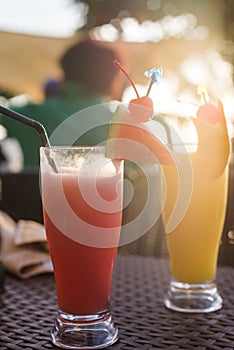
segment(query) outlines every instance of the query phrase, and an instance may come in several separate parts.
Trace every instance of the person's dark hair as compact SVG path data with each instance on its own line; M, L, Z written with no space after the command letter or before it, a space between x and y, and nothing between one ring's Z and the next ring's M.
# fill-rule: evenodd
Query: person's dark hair
M101 94L108 94L112 82L118 73L118 71L113 64L113 59L122 60L114 49L107 47L100 43L92 40L84 40L69 48L62 57L60 61L60 64L65 76L65 79L69 81L78 81L89 91Z

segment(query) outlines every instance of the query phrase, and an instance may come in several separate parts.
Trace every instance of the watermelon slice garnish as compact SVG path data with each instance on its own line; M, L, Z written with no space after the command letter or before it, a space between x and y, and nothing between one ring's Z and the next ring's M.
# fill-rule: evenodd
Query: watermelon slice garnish
M106 145L106 157L113 159L120 159L141 162L157 163L165 165L176 165L176 159L172 153L158 137L147 129L142 123L137 123L132 116L127 108L121 105L119 105L116 110L110 124Z

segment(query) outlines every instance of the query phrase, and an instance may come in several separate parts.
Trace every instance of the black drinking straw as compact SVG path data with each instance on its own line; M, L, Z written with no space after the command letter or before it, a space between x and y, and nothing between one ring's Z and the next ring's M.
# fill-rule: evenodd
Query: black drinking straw
M43 125L39 122L35 120L25 116L19 113L7 108L0 105L0 113L16 120L35 129L38 133L40 137L43 146L46 147L50 147L50 144L47 133ZM49 163L55 171L56 172L58 172L56 165L53 159L52 158L48 156L48 161Z
M1 113L7 116L23 123L24 124L29 126L33 128L38 132L43 146L46 147L50 147L50 143L45 129L43 125L39 122L16 112L10 109L0 106L0 113Z

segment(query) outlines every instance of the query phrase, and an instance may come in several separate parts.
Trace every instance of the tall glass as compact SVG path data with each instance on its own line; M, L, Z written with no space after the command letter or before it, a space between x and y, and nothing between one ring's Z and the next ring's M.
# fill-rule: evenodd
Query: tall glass
M58 302L58 313L52 333L52 343L64 349L97 349L106 347L114 343L118 338L118 331L113 322L110 310L110 298L113 267L116 255L120 232L122 215L123 164L119 161L115 161L105 158L105 147L100 147L46 147L40 149L40 157L41 183L44 221L50 253L54 269Z
M173 310L183 312L211 312L222 308L222 299L218 292L215 279L216 275L218 253L225 216L227 199L228 177L228 141L218 127L201 121L195 121L187 124L187 136L192 139L192 143L187 142L171 145L174 154L177 158L178 167L164 166L164 183L166 187L165 205L163 211L163 221L167 232L166 234L170 260L171 280L164 302L166 307ZM184 192L183 198L180 202L180 192Z

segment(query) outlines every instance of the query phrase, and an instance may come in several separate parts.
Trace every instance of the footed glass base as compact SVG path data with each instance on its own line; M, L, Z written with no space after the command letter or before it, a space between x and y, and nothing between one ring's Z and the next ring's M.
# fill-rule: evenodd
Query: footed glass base
M189 313L207 313L219 310L222 306L222 299L219 294L216 286L215 282L211 282L202 284L193 284L183 283L172 280L170 284L169 290L168 290L164 300L164 303L167 308L175 311Z
M63 349L99 349L104 348L109 346L118 340L118 330L115 326L113 322L112 317L109 310L93 315L88 315L80 316L68 314L61 311L59 311L51 336L53 344Z

